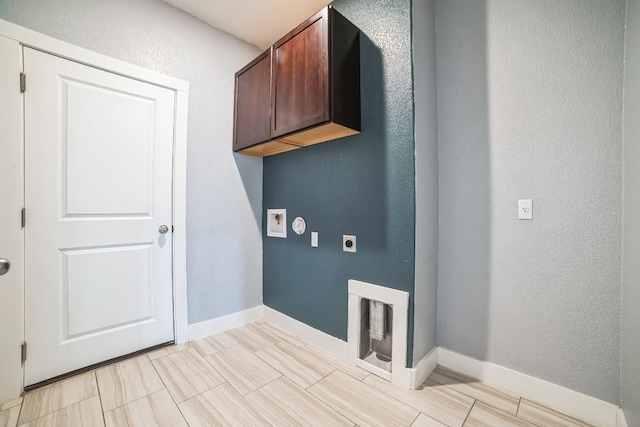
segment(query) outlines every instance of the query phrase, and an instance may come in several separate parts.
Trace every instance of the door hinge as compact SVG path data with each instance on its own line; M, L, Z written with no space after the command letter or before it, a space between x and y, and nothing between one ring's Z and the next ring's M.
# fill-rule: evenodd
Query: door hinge
M26 222L26 209L24 208L22 208L21 213L21 227L24 228L25 228Z
M171 228L171 232L174 233L174 227L172 224Z
M27 344L26 342L22 342L21 345L21 360L22 364L24 364L27 358Z
M26 74L24 73L20 73L20 89L21 93L24 93L26 90Z

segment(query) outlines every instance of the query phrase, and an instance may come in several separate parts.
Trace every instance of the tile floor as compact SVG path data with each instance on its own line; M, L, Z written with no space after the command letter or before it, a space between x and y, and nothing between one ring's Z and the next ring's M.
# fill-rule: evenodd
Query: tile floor
M33 426L130 426L386 426L438 427L483 426L589 426L587 424L504 390L500 390L442 368L437 368L419 390L407 391L308 344L269 323L259 322L186 344L168 347L87 373L29 392L22 398L0 402L0 427Z

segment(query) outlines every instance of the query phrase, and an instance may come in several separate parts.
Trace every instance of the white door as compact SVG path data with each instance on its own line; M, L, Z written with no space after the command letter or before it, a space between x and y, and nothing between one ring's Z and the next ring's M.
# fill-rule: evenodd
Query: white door
M172 154L174 135L174 91L121 76L30 49L24 48L24 69L27 76L27 90L25 94L25 338L28 345L28 355L25 367L25 385L31 385L65 373L174 339L172 281ZM158 229L165 224L169 231L163 235Z
M0 401L12 397L18 396L22 390L22 375L20 350L23 334L22 321L23 317L22 282L23 235L20 218L20 213L23 205L22 142L22 97L18 78L22 63L22 49L18 42L0 36L0 259L6 260L9 265L0 260L0 268Z

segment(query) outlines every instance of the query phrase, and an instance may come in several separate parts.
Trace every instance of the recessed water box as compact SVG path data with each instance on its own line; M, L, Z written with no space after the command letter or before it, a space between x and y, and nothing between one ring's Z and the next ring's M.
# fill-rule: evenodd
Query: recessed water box
M287 230L286 209L267 209L267 237L287 238Z

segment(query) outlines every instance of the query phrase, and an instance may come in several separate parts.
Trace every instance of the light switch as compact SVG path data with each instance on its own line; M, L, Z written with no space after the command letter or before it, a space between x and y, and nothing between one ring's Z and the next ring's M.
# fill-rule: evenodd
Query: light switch
M532 220L532 199L522 199L518 200L518 219L525 220Z
M318 232L311 232L311 246L314 247L318 247Z

